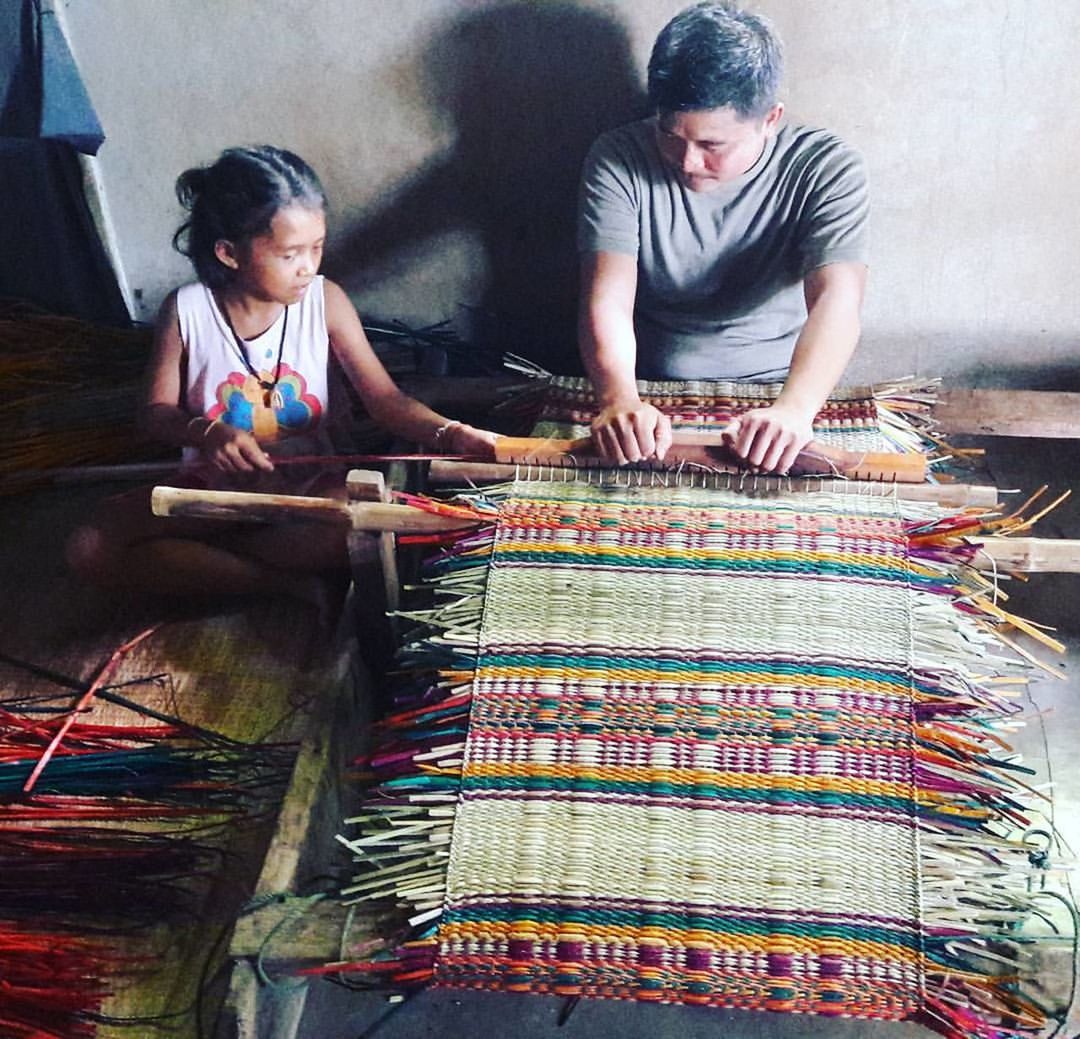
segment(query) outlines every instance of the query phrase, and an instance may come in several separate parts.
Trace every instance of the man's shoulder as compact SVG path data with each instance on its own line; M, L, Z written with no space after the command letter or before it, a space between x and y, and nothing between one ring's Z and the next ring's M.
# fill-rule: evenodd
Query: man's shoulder
M851 164L862 165L862 158L858 150L831 131L817 127L801 125L786 125L778 132L774 154L775 160L784 165L800 164L816 167Z
M644 154L647 147L654 139L654 118L650 117L625 124L601 133L593 143L590 153L593 157L626 157Z

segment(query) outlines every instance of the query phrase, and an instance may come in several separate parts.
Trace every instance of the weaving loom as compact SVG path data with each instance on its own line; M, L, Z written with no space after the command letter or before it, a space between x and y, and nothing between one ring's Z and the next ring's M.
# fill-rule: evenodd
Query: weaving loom
M1017 670L973 607L980 590L964 585L941 507L900 501L888 492L740 494L728 479L676 481L563 473L557 480L518 480L503 492L495 530L463 537L430 567L437 602L402 655L403 668L437 667L439 678L406 689L386 727L387 744L369 761L376 785L346 842L360 865L349 900L393 900L408 909L411 939L369 962L346 965L393 981L885 1019L918 1019L951 1036L1037 1032L1045 1020L986 949L1013 960L1011 922L1026 903L1030 847L1006 831L1026 825L1012 763L995 760L994 718L1013 714L1009 673ZM854 394L829 406L815 425L815 437L868 451L910 446L914 433L892 414L883 439L875 401ZM773 390L704 385L643 387L678 426L722 424ZM535 434L572 437L587 430L593 404L583 383L556 379Z

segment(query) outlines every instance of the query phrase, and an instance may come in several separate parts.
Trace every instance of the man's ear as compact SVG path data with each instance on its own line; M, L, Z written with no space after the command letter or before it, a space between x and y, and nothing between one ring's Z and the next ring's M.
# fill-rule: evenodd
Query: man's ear
M233 243L227 240L220 239L215 242L214 249L214 255L223 265L236 271L239 267L239 259L237 254L237 250Z
M771 135L775 133L783 116L784 110L784 106L782 102L776 102L766 115L763 122L763 129L767 135Z

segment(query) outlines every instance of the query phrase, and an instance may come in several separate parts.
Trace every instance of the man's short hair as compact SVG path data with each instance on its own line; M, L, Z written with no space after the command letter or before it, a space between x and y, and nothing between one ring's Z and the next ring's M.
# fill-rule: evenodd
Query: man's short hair
M776 102L783 69L782 44L767 20L742 10L729 0L708 0L686 9L677 15L662 29L653 48L648 67L648 96L657 111L697 111L730 107L743 119L764 117Z

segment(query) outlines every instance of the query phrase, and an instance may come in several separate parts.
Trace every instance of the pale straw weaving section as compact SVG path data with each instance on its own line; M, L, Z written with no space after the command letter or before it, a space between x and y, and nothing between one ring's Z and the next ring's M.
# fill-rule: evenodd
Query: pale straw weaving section
M490 571L435 971L442 984L890 1018L907 1017L919 1007L923 980L916 806L910 597L919 578L906 561L904 532L894 501L884 497L814 494L750 500L726 491L518 483L501 512Z

